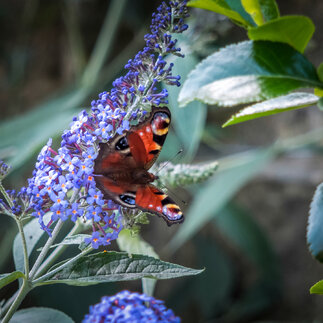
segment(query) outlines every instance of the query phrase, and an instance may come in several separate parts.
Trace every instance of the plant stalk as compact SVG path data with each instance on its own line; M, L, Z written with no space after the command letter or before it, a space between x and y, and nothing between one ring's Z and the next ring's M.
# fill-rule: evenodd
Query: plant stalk
M24 262L25 275L27 280L29 279L29 262L27 245L25 235L23 230L23 226L20 220L18 219L16 219L17 227L18 225L19 232L21 236L23 248Z
M23 300L30 290L32 289L26 279L24 279L21 287L15 300L12 304L7 313L2 321L2 323L8 323L12 317Z
M52 235L53 236L49 238L46 243L38 257L33 267L30 272L30 278L32 279L35 275L39 267L46 256L50 248L54 242L58 234L64 223L60 218L53 231Z

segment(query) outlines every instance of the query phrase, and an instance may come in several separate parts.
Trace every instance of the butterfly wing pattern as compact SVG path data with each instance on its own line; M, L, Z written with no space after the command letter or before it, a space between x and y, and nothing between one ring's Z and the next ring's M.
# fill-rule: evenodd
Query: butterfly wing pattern
M100 143L100 150L98 156L95 161L94 169L96 185L102 192L105 198L112 200L124 207L135 209L135 208L155 214L164 218L168 225L182 222L184 217L178 205L165 193L155 186L151 184L157 177L148 171L157 159L164 143L167 135L171 119L171 113L167 107L153 107L150 116L144 121L132 127L121 135L115 135L108 143Z

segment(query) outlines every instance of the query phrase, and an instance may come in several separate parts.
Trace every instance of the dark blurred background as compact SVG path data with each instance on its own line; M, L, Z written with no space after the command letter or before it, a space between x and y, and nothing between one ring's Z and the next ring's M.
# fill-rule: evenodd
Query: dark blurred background
M191 159L198 162L224 158L293 138L297 149L287 150L266 166L242 188L214 219L174 253L163 248L179 228L168 228L158 219L152 217L150 225L143 227L143 236L155 249L162 259L195 268L207 268L199 277L161 281L157 283L155 296L162 299L186 322L319 322L323 316L322 297L309 294L309 288L323 277L323 267L311 257L306 244L306 228L309 205L316 186L322 181L322 136L301 137L323 126L323 114L315 107L288 112L223 129L221 125L236 109L209 107L205 126L197 152ZM51 0L46 1L34 0L1 0L0 8L0 159L4 158L13 165L13 171L4 184L11 188L19 188L31 174L37 153L48 137L54 137L59 143L59 135L78 111L88 107L100 91L109 89L113 80L123 73L123 65L144 46L143 35L148 32L152 13L161 1ZM122 289L141 290L140 282L126 282L115 284L104 284L90 287L48 286L31 291L21 307L44 306L60 309L77 321L81 320L90 305L98 302L101 297ZM246 39L245 31L217 14L192 9L191 25L188 37L191 42L191 49L199 59L228 44ZM323 2L318 0L309 2L304 0L279 0L281 14L299 14L309 16L316 26L316 31L305 54L317 67L323 58L323 21ZM10 247L17 230L11 221L1 215L0 220L0 273L14 270ZM17 286L13 284L0 292L0 298L9 298ZM235 218L234 227L227 221ZM255 238L250 240L250 231Z

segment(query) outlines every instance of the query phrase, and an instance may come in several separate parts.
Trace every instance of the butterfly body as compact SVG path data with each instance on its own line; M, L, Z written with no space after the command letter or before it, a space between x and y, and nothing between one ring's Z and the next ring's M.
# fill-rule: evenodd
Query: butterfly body
M100 150L98 156L95 161L94 169L96 185L103 192L105 199L110 199L123 206L129 208L136 208L156 214L164 218L168 225L181 222L184 220L183 214L177 204L169 198L167 194L152 184L158 177L148 171L156 160L161 150L167 135L171 117L170 110L166 107L153 107L150 116L143 122L120 135L116 135L108 143L99 143Z

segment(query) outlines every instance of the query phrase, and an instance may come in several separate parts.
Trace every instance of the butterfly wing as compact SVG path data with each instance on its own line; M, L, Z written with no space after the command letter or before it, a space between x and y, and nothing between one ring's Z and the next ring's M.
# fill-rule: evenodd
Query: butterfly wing
M171 113L167 107L153 107L151 115L143 124L139 124L130 131L127 137L128 142L130 149L132 155L138 165L143 165L144 169L148 170L154 163L158 157L167 136L170 123L171 119Z
M138 208L144 211L156 214L164 218L168 225L182 222L184 217L178 205L166 194L153 185L136 182L134 174L136 170L141 169L146 173L156 160L161 150L167 135L171 118L170 110L166 107L153 107L150 117L144 122L139 124L123 134L114 136L108 143L101 143L98 157L95 161L94 170L97 187L101 190L106 199L110 199L123 206L129 208Z
M144 211L156 214L161 217L166 221L169 226L176 223L180 223L184 221L184 217L178 205L165 193L153 185L148 185L139 187L136 193L135 203L138 208Z
M100 149L99 154L95 161L94 169L94 173L103 175L125 170L130 170L136 168L143 168L147 170L151 167L158 157L167 135L171 117L170 110L166 107L153 107L151 115L146 121L131 128L131 130L119 135L114 136L108 143L100 143Z

